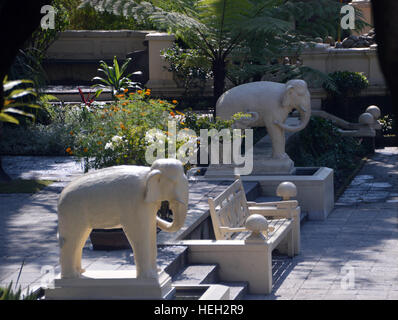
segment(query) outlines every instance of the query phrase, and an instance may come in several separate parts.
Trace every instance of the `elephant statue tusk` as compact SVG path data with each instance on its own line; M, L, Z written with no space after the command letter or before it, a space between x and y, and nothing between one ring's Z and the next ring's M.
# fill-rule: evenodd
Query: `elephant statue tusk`
M300 110L304 113L308 112L307 111L303 106L300 105L298 106Z

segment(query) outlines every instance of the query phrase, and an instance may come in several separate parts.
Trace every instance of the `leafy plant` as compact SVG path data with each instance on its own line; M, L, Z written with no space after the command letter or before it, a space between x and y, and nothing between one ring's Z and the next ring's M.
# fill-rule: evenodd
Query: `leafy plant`
M98 76L93 78L92 81L96 80L102 82L102 84L97 84L92 87L104 89L105 88L112 88L112 96L115 97L115 95L122 93L126 89L141 89L141 88L138 82L134 82L129 79L130 76L135 75L141 74L141 72L139 71L123 76L128 66L132 59L128 58L120 68L116 57L116 55L113 60L113 65L109 66L105 61L101 60L100 63L100 68L97 70L106 76L103 78ZM97 91L96 97L99 95L100 91Z
M336 86L332 87L326 84L323 85L324 89L333 97L341 97L354 96L358 95L361 91L365 89L369 86L369 82L364 74L360 72L338 71L328 74L332 81Z
M102 90L100 90L96 91L94 95L90 98L90 92L86 98L83 92L79 86L78 88L79 94L81 98L82 102L85 106L90 107L95 100L102 92Z
M184 95L202 94L208 80L211 76L211 65L208 59L199 53L199 51L195 49L183 49L178 44L174 44L172 47L161 52L164 57L169 63L168 71L173 72L176 78L176 81L179 86L185 89Z
M3 300L37 300L38 298L38 294L31 292L27 291L29 292L26 295L22 296L22 292L21 287L16 291L15 292L12 288L12 283L13 285L12 281L6 288L0 287L0 301Z
M350 174L362 157L366 155L366 149L361 140L356 138L343 136L332 122L319 117L312 117L307 127L296 136L287 146L287 152L294 162L296 166L307 167L318 167L322 166L332 168L335 175L335 190L337 190L346 177Z
M382 128L381 129L383 135L395 135L397 131L397 129L396 131L397 125L396 120L394 115L385 115L385 116L378 120L381 125Z
M34 83L30 80L20 80L8 81L6 76L3 81L3 88L5 95L4 105L0 111L0 121L13 123L15 124L19 124L19 120L14 116L10 115L21 115L27 117L34 118L34 115L24 110L25 107L32 108L39 108L38 104L27 103L22 100L28 96L37 96L37 94L33 87L22 87L26 84L30 84Z
M145 138L148 131L152 129L157 129L163 132L167 132L167 121L174 105L166 101L150 99L150 90L140 90L128 93L126 88L124 93L115 95L115 104L104 106L92 106L86 114L86 118L76 123L72 130L74 138L74 145L64 146L68 154L73 155L85 160L85 170L92 168L100 168L120 164L133 164L142 165L147 164L145 158L146 147L148 143Z

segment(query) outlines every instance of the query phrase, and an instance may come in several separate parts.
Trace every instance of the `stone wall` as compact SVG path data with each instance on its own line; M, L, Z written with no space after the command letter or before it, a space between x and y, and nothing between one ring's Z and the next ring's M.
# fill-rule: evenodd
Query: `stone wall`
M138 64L147 64L144 77L146 85L151 88L154 95L169 97L179 97L184 92L184 88L178 88L171 73L166 70L167 64L160 54L161 50L172 46L175 39L172 35L150 31L135 31L123 30L121 31L68 31L61 33L60 37L50 48L48 52L48 59L45 65L51 82L55 82L60 79L81 84L90 81L97 73L98 64L99 60L111 60L114 55L123 60L133 52L143 54ZM301 57L304 65L326 73L337 71L349 71L362 72L368 77L370 84L369 88L363 91L362 95L385 95L387 91L385 81L378 62L376 45L369 48L337 49L326 44L317 44L312 48L308 48L303 51ZM314 109L320 109L322 99L326 97L325 90L318 88L310 88ZM211 84L209 81L209 86L205 91L205 95L212 95ZM137 59L134 59L132 65L137 67ZM136 68L128 71L140 70Z
M114 54L121 59L126 58L127 54L134 51L147 49L144 43L146 35L152 31L112 30L96 30L92 31L82 30L74 30L61 32L59 37L51 46L47 52L47 59L78 60L96 60L113 59Z
M61 32L59 37L51 46L47 52L47 57L43 64L48 76L50 84L92 84L91 79L98 74L99 60L104 60L110 63L115 55L120 62L128 57L132 57L133 61L130 66L128 72L133 72L139 70L144 72L143 78L137 79L132 79L138 81L148 81L148 57L146 36L154 31L113 30L107 31L96 30L94 31L78 30L76 31L67 31Z

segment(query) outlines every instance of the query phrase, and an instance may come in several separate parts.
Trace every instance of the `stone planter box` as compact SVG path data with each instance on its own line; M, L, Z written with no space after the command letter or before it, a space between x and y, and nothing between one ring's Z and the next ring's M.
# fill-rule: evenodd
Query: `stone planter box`
M129 249L130 245L127 238L124 233L123 229L119 228L117 229L95 229L91 232L90 237L91 242L93 246L93 250L114 250Z

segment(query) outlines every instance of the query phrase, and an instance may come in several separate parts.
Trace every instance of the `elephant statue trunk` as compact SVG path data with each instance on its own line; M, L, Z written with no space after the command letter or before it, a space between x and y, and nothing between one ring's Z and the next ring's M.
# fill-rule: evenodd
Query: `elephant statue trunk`
M305 109L305 108L300 106L298 109L300 116L301 121L299 125L295 126L292 126L276 121L275 122L279 127L286 131L294 133L294 132L298 132L304 129L308 124L311 117L311 112L306 111L310 108Z
M184 224L186 216L187 210L187 203L175 201L176 202L170 202L170 208L173 213L173 220L172 222L168 222L164 220L159 217L157 217L157 225L162 231L171 232L175 232L179 230Z

